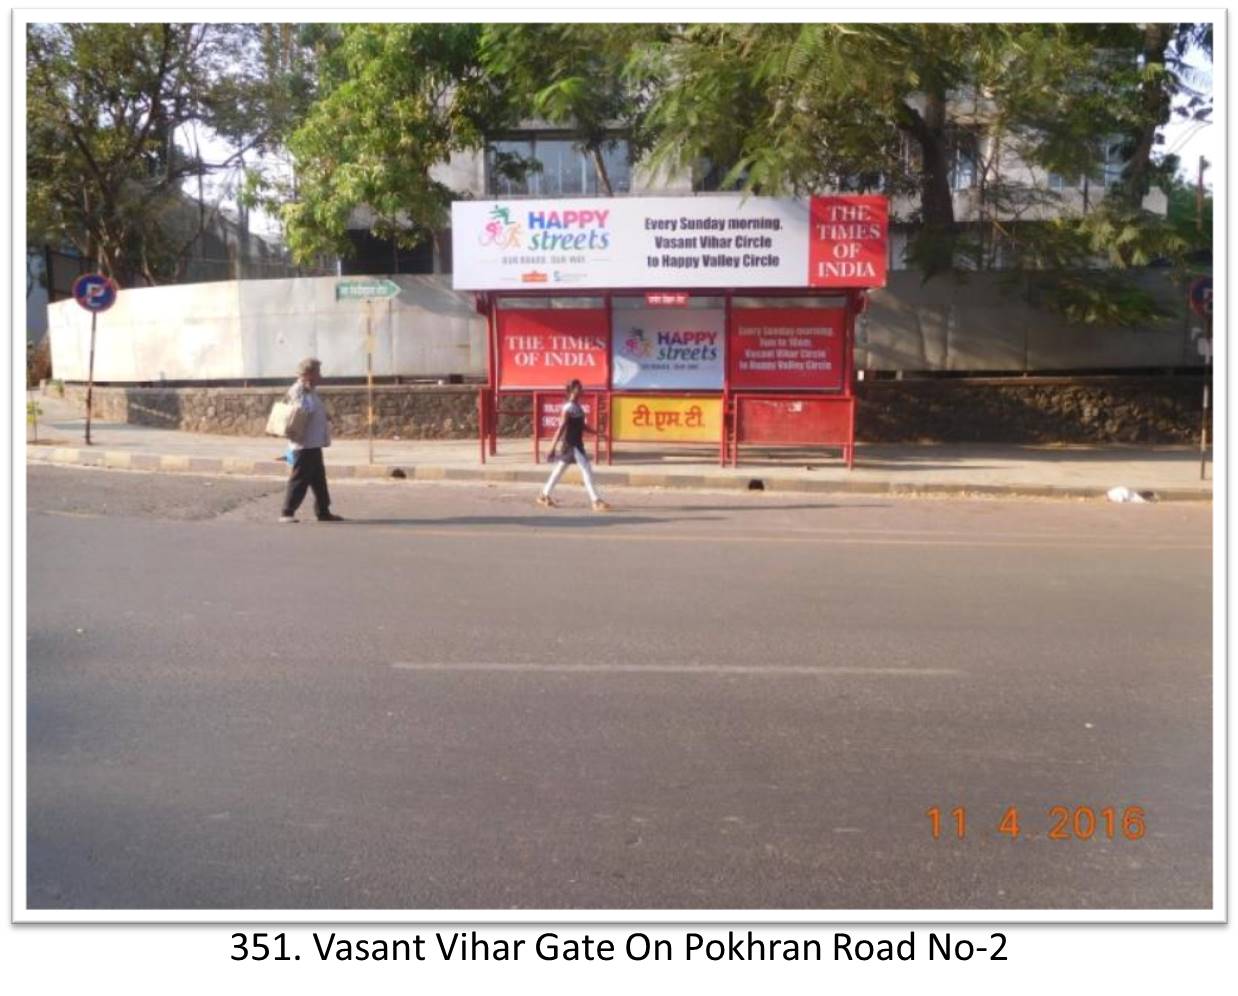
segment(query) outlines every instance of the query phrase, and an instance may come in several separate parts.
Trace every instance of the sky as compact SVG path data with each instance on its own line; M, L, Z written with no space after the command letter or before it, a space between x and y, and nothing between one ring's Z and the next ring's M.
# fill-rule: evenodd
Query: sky
M1197 176L1200 155L1204 156L1211 165L1220 167L1223 133L1221 126L1213 122L1206 123L1175 119L1164 128L1166 142L1159 151L1176 153L1181 159L1180 173L1194 182ZM1201 54L1196 53L1187 60L1198 75L1194 85L1208 92L1212 91L1212 77L1211 64L1204 59ZM1219 171L1209 170L1205 172L1205 185L1211 185L1214 177L1220 175Z

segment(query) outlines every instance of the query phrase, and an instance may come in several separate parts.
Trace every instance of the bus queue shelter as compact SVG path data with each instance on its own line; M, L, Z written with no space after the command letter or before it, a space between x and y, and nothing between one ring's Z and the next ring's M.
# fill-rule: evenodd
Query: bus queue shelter
M714 444L721 463L738 463L741 445L837 448L849 467L854 459L855 399L853 391L855 320L864 307L867 289L885 284L888 206L884 197L842 195L796 199L726 196L457 202L453 207L453 284L475 293L478 310L487 318L488 378L478 397L480 459L497 452L499 420L507 414L531 415L534 459L538 459L541 439L553 434L566 381L581 380L587 416L600 429L594 456L611 460L616 443Z

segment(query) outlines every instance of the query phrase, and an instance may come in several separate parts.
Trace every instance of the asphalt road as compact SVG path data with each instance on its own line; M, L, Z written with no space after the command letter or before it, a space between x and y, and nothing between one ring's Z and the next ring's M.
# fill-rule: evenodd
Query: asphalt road
M276 525L278 483L32 467L28 474L27 902L33 908L702 909L1200 908L1211 904L1211 508L1203 505L1116 506L1097 502L943 501L615 492L612 515L589 514L579 487L562 486L563 509L537 509L528 487L337 482L332 492L348 523ZM997 829L1009 806L1018 807L1017 840ZM929 807L941 808L941 839L933 840ZM957 839L953 808L966 808L965 837ZM1051 806L1068 808L1057 840Z

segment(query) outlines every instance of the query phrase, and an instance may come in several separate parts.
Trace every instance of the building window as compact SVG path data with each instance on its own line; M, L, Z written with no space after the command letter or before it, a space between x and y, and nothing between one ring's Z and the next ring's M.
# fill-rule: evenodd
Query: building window
M532 177L537 183L536 193L546 196L581 195L588 192L589 174L595 172L587 158L576 150L570 142L561 140L545 140L533 143L532 157L540 164L540 169Z
M724 186L723 181L730 172L734 164L721 165L708 158L704 158L697 162L693 171L693 192L708 192L735 191L743 189L748 179L747 171L743 171L739 176L728 185Z
M1102 168L1102 177L1104 189L1108 190L1121 181L1126 161L1123 151L1123 141L1110 139L1102 142L1101 154Z
M629 144L626 140L617 140L613 146L602 148L602 159L614 193L629 193L631 189L631 168Z
M349 230L348 237L352 247L352 252L340 258L340 273L345 275L429 274L434 272L434 241L428 234L412 249L401 248L392 240L377 237L368 230Z
M547 197L596 195L603 192L591 155L572 138L534 137L526 139L497 140L490 143L487 152L487 188L491 196L507 197L524 196L540 196ZM617 139L602 150L602 160L614 194L628 193L632 184L628 141Z
M889 232L888 269L892 271L903 271L912 268L907 256L911 240L907 231L899 228L891 227Z
M1058 173L1050 172L1048 176L1048 186L1050 190L1059 191L1065 189L1068 185L1064 176Z
M535 179L531 172L533 155L533 144L531 140L499 140L491 143L487 150L487 187L491 196L512 196L527 195L531 192L529 188Z
M971 131L958 131L951 137L948 153L950 169L949 182L952 191L960 191L977 186L979 163L979 140L977 134Z

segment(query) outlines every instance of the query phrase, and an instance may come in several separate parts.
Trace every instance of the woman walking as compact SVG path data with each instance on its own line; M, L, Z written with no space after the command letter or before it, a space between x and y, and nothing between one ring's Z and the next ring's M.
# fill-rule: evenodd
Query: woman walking
M574 379L566 385L567 400L562 409L560 422L550 448L551 459L557 459L555 467L537 499L538 504L554 508L557 504L551 497L553 490L570 464L575 463L580 467L582 479L595 511L608 511L611 507L598 495L592 473L592 467L585 451L584 432L597 432L586 425L584 410L577 401L582 390L581 381Z

